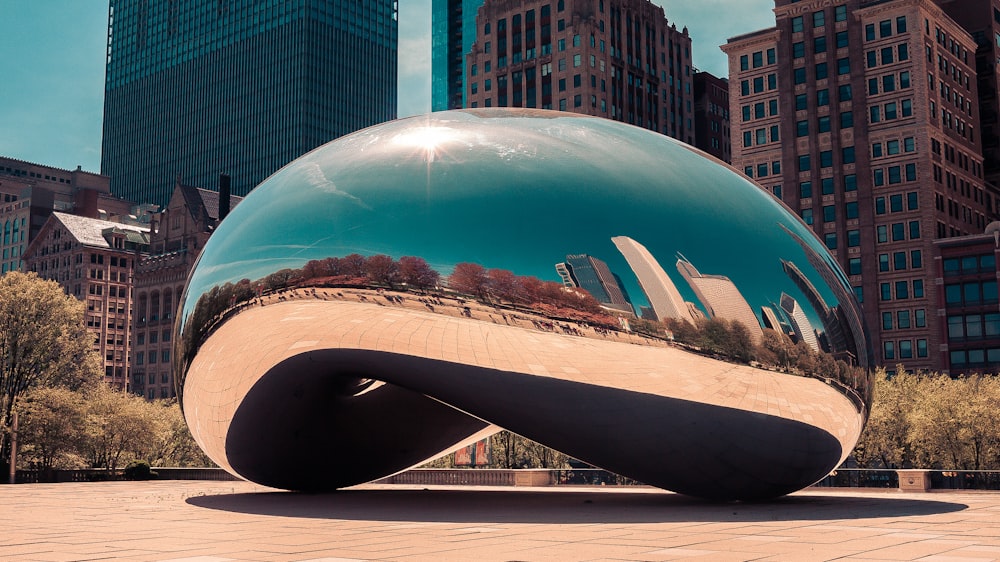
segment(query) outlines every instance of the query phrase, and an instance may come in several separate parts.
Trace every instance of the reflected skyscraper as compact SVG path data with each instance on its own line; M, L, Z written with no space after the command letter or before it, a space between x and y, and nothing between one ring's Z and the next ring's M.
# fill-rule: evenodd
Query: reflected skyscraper
M710 318L717 318L741 322L748 330L751 337L755 342L759 342L762 334L760 324L751 307L734 283L727 277L719 275L703 275L690 263L682 255L676 264L678 270L694 291L696 296L705 308Z
M658 320L664 320L669 318L693 321L687 306L673 282L647 248L638 242L626 236L617 236L610 238L625 258L638 280L640 285Z
M469 53L476 38L476 16L479 8L486 0L432 0L431 16L432 34L432 89L431 93L432 111L464 108L466 78L465 55Z
M566 256L566 262L556 264L556 269L566 286L582 288L588 292L604 306L614 310L631 314L635 313L626 291L619 277L613 273L604 261L586 254L576 254Z
M820 351L820 347L813 326L797 301L786 293L782 292L780 299L780 306L785 313L797 338L801 341L803 341L815 351Z
M782 326L773 304L769 305L761 306L761 311L764 327L768 328L780 333L784 333L784 329Z

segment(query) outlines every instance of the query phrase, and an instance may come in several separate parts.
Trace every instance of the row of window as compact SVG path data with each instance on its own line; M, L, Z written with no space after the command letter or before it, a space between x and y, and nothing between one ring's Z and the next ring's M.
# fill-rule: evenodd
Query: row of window
M897 351L899 359L909 359L914 357L914 340L900 340L896 341L887 341L883 342L883 356L885 360L897 359ZM923 358L928 356L927 339L916 339L916 357Z
M820 35L813 38L813 53L823 53L827 51L827 37L824 35ZM837 49L846 48L849 46L849 36L847 31L840 31L835 34L835 45ZM804 58L806 54L805 42L800 41L792 43L792 50L793 58Z
M853 164L855 161L855 150L853 146L841 148L841 164ZM821 151L819 154L819 168L829 168L833 166L832 151ZM811 156L807 154L798 156L798 172L810 171L812 165Z
M827 205L822 207L822 215L824 224L837 221L837 205ZM855 200L844 204L845 218L849 220L857 219L859 215L858 212L858 204ZM814 221L813 208L803 208L801 211L801 217L806 224L813 224Z
M900 271L911 269L922 269L922 254L920 250L913 250L909 252L904 251L894 252L892 254L884 253L878 255L879 269L880 272L886 272L890 271L890 262L893 270Z
M856 191L857 187L856 176L854 173L843 176L842 185L844 192ZM834 179L831 177L820 179L820 187L822 195L830 195L834 193ZM805 181L799 183L799 194L801 199L810 198L813 196L813 190L812 181Z
M1000 348L989 348L986 349L954 350L950 352L950 361L953 368L961 368L981 366L1000 363Z
M908 153L915 151L915 141L914 137L906 137L902 139L902 144L899 139L888 140L884 142L876 142L872 144L872 149L871 153L873 158L878 158L884 156L892 156L900 153L901 146L903 152ZM883 151L883 145L885 150Z
M994 279L985 281L974 281L962 283L955 283L945 284L945 300L946 306L952 307L967 306L977 306L985 304L993 304L999 302L997 291L997 283Z
M878 38L885 38L893 35L893 22L890 18L889 20L881 20L878 25ZM870 23L865 25L865 41L872 41L876 39L876 24ZM900 16L895 19L896 27L896 34L906 33L907 29L906 16Z
M898 84L898 89L906 89L911 87L910 71L904 71L899 73L887 74L880 77L870 78L868 81L868 95L876 95L880 93L888 93L896 91Z
M766 144L769 142L779 142L780 138L778 125L774 125L768 128L759 128L752 131L743 131L743 146L748 147ZM747 175L753 178L752 171L752 167L747 167Z
M826 12L823 10L812 13L812 22L813 28L818 28L826 26ZM842 22L847 20L847 5L843 5L834 7L834 22ZM793 33L803 32L805 23L804 16L791 17L791 27Z
M904 165L898 165L888 166L884 168L876 168L872 170L873 176L873 183L876 188L887 184L892 185L898 184L904 181L916 181L917 177L916 163L909 163Z
M892 120L903 117L908 117L912 116L912 100L908 99L904 99L897 102L895 101L886 103L883 105L873 105L869 107L869 111L870 123L874 124L884 121Z
M889 225L876 225L876 239L878 243L886 243L906 240L908 234L910 240L921 238L920 223L919 219L905 223L893 223Z
M746 79L741 81L741 94L745 96L750 94L752 85L752 93L759 93L777 89L777 75L772 73L765 76L759 76L752 79ZM766 81L766 91L765 89L765 80Z
M778 115L778 99L773 99L766 102L756 102L753 106L747 105L742 106L742 113L743 121L747 122L753 119L760 119L766 116L774 116Z
M914 279L891 282L884 282L880 283L880 300L883 301L915 299L924 297L924 285L922 279Z
M883 196L875 198L875 209L876 215L883 215L889 212L893 213L919 209L919 200L917 192L909 192L905 194L894 194L887 197ZM904 207L904 196L905 198L905 210Z
M873 68L880 65L886 65L909 60L908 43L902 43L897 45L884 47L880 49L874 50L866 51L866 68Z
M949 276L981 273L992 273L996 271L996 259L993 253L971 256L967 256L951 258L946 258L942 260L944 275Z
M757 51L752 53L752 55L741 55L740 60L741 70L748 70L752 61L753 68L758 68L764 66L765 53L767 64L776 64L776 53L774 48L770 48L765 51Z
M143 365L147 355L144 351L140 351L135 354L135 365ZM164 349L159 353L159 357L162 363L170 363L170 350ZM158 355L156 351L149 351L148 356L148 363L153 364L157 363Z
M984 338L993 338L1000 337L1000 311L982 314L952 315L947 316L948 334L948 341L972 340Z
M917 309L913 310L905 309L907 310L887 311L882 313L882 330L907 329L912 327L917 328L924 328L926 325L926 316L925 309Z
M825 88L816 89L816 102L817 106L825 106L830 104L830 97L829 90ZM838 101L843 102L852 100L852 90L850 84L843 84L838 87ZM798 111L808 109L808 95L804 93L795 95L795 109Z
M823 80L829 78L829 70L827 61L814 64L814 80ZM845 75L850 73L851 67L850 59L846 57L837 59L836 64L837 75ZM793 68L793 83L797 85L807 84L806 67Z

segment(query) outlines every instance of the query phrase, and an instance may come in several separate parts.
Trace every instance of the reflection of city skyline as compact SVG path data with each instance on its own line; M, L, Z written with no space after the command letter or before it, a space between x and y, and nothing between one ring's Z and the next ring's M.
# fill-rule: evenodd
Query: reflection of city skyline
M627 292L619 276L610 270L606 262L588 254L567 254L565 262L557 263L555 267L565 286L580 288L589 292L601 305L614 311L635 316L635 311Z
M795 335L799 341L804 342L816 352L820 351L819 341L812 325L802 308L796 300L783 291L780 296L780 306L787 318Z
M657 319L661 321L669 318L693 322L694 320L685 302L670 277L655 258L644 245L627 236L615 236L610 239L622 254L638 281L641 288Z
M677 269L692 289L706 311L709 318L716 318L739 322L747 328L754 343L759 343L762 336L760 323L749 304L733 281L728 277L721 275L709 275L700 273L694 265L681 254L676 264Z

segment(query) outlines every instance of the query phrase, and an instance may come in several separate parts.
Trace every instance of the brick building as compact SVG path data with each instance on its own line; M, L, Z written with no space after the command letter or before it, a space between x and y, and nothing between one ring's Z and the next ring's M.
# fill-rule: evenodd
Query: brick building
M149 228L89 218L53 211L35 238L27 247L23 256L26 270L36 272L40 277L58 282L66 292L86 303L85 321L88 331L95 336L95 347L104 361L106 383L120 389L127 389L132 306L132 277L137 263L149 247Z
M912 369L942 369L947 366L946 333L933 319L940 297L933 266L934 240L980 232L995 215L998 190L984 179L976 68L976 43L973 36L932 0L775 0L776 27L732 38L722 47L729 57L734 164L800 214L838 259L860 299L879 365L901 363Z
M668 22L662 9L647 0L487 0L479 10L476 20L476 39L466 57L466 107L522 107L563 110L614 119L656 131L695 145L693 73L691 62L691 41L686 28L680 31Z

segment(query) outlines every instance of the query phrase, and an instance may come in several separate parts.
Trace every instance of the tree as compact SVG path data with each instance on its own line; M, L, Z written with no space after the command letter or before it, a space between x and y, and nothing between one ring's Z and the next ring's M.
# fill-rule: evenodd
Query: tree
M381 254L368 257L365 262L363 269L366 276L371 282L380 285L386 286L391 288L398 278L399 273L398 264L388 255Z
M485 297L485 292L488 286L489 279L485 268L479 264L464 262L456 265L448 280L448 285L454 290L469 295L476 296L481 298Z
M64 292L57 282L39 279L35 273L8 272L0 278L0 424L5 429L10 427L14 408L27 391L38 386L61 386L72 389L77 389L99 380L101 371L99 359L93 349L93 339L84 326L84 304ZM0 431L0 464L9 465L10 447L6 431Z
M134 456L144 456L156 441L158 429L158 420L144 399L132 394L115 390L101 383L87 392L86 448L93 466L113 471L120 465L126 452L130 453Z
M402 256L398 263L400 280L408 286L417 289L425 289L435 287L439 282L440 278L440 274L436 271L421 257L407 256Z
M136 459L147 460L154 466L161 466L181 467L194 466L198 467L213 466L213 464L196 443L191 435L179 406L175 399L144 403L154 421L155 435L145 448L139 447L132 451Z
M34 388L26 394L19 408L19 426L18 439L24 445L20 449L19 458L44 471L56 468L77 468L83 463L78 453L83 437L83 428L86 417L86 407L80 393L64 388Z

